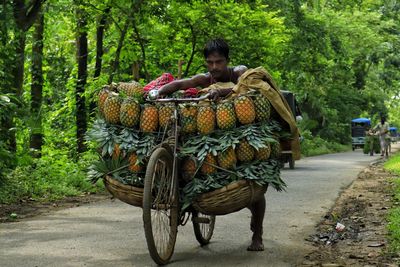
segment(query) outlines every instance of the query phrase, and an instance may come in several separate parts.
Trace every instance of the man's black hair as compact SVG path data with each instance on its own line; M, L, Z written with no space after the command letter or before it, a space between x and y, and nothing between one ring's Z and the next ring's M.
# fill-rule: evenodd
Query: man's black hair
M218 38L219 39L216 39L208 41L203 50L204 56L206 58L211 54L215 52L223 56L228 60L229 60L229 47L227 43L222 39Z

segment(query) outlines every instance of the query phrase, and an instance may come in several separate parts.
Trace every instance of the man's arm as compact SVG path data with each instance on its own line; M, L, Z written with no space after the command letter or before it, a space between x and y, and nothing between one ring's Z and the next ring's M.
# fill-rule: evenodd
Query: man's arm
M160 96L164 96L172 93L179 90L183 90L188 88L205 87L209 86L209 82L210 78L205 74L199 74L192 77L193 78L189 78L178 80L176 80L161 87L158 92Z

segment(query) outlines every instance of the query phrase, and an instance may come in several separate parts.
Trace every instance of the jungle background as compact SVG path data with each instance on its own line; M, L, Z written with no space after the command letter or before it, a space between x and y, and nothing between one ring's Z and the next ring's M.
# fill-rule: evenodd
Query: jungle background
M231 48L231 65L244 64L250 68L263 66L270 72L281 89L294 92L305 118L299 124L303 138L302 152L305 156L351 149L350 123L353 118L368 117L376 124L380 114L388 114L391 125L400 127L400 53L400 2L395 0L311 0L195 1L111 0L105 1L57 0L1 0L0 8L0 203L10 203L26 199L53 199L101 190L85 180L88 165L96 156L95 149L86 141L85 136L96 116L97 92L105 85L114 82L137 80L144 85L167 71L178 77L178 62L183 62L181 74L182 79L206 70L201 50L208 39L219 37L226 39Z

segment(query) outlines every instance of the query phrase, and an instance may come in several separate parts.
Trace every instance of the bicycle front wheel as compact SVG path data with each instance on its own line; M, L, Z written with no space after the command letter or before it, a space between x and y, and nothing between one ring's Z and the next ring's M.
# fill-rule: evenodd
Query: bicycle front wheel
M179 203L178 196L177 182L172 174L173 170L173 156L164 148L157 148L152 154L149 160L146 171L145 177L143 199L143 220L146 239L150 255L155 262L160 265L167 264L173 253L176 240L179 214L178 207Z

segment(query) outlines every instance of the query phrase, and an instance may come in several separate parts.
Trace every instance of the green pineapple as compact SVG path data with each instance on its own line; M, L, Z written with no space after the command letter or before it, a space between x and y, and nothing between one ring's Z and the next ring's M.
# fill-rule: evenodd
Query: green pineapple
M261 94L257 94L257 95L253 97L253 102L255 106L256 114L256 121L261 122L265 122L269 120L271 116L271 104L267 98Z

